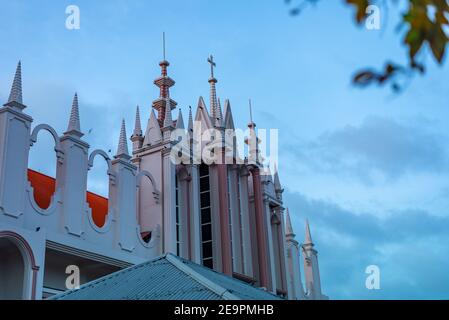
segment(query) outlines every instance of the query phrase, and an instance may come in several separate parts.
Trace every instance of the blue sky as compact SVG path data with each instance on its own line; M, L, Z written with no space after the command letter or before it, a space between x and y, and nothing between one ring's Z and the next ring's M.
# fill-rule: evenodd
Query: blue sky
M370 31L354 26L351 10L339 1L323 1L297 17L290 17L284 1L128 0L65 1L35 0L0 1L0 101L6 101L17 60L23 61L24 101L36 123L49 123L61 133L66 127L71 101L75 91L79 92L82 129L93 131L84 138L95 148L115 150L121 117L132 125L136 104L140 105L143 119L148 117L152 100L158 96L158 89L151 83L159 74L158 63L161 59L161 32L167 33L167 57L171 64L169 73L177 82L171 94L185 113L189 105L195 106L200 95L207 97L209 69L206 59L211 52L217 60L218 96L230 99L237 125L243 128L249 120L247 98L253 99L255 120L260 128L278 128L280 132L280 177L286 188L285 201L290 210L299 242L303 239L304 221L308 217L319 254L324 292L334 299L413 299L448 298L449 271L449 176L448 139L449 97L448 66L438 67L429 59L427 77L411 79L404 93L396 95L387 89L371 88L362 90L352 87L350 78L358 68L369 66L380 67L386 59L404 61L405 53L395 32L397 8L391 7L383 18L381 31ZM31 165L46 172L54 171L49 138L44 136L31 152ZM365 288L365 267L375 264L381 269L381 290L370 291ZM70 31L65 28L65 7L77 4L81 11L81 30ZM104 179L89 181L92 188L101 191ZM94 170L104 172L99 162Z

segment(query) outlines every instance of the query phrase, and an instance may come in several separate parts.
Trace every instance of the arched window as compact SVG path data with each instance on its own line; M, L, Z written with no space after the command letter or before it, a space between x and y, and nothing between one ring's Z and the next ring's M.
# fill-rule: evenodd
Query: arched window
M110 160L107 154L101 150L96 150L89 156L89 169L87 183L87 192L86 197L88 204L92 211L92 219L97 227L101 228L105 225L109 209L109 176L111 168Z
M5 237L0 237L0 250L2 257L0 260L0 300L19 300L25 298L25 260L18 246L12 241Z
M56 189L56 176L57 158L60 154L59 139L54 129L47 125L43 124L36 127L33 131L31 138L33 142L30 152L29 159L28 179L33 189L33 196L36 203L41 209L45 210L49 208L52 202Z
M141 171L136 178L138 187L137 198L138 208L137 212L138 216L137 219L140 226L141 236L145 243L150 243L153 233L158 225L162 226L162 215L156 213L161 212L158 207L159 191L156 189L154 177L147 171Z

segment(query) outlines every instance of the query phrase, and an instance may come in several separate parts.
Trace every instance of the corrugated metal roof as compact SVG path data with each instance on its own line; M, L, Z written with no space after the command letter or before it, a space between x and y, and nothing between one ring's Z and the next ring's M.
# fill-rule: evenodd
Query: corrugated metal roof
M181 258L169 254L155 259L117 272L83 285L80 289L65 292L52 298L59 300L216 300L227 299L264 300L281 299L275 295L249 285L243 282Z

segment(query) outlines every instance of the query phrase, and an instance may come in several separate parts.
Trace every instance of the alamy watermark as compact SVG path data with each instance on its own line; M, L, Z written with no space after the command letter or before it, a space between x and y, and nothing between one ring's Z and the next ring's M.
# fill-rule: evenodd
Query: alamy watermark
M365 21L365 25L366 29L371 30L380 30L381 26L381 11L379 7L375 5L371 5L367 6L366 11L367 16Z
M371 265L366 267L365 272L368 276L365 281L365 285L368 290L380 290L380 268L376 265Z
M78 266L74 265L68 265L66 268L65 272L68 276L65 283L67 289L70 290L79 289L80 287L80 270Z
M249 128L244 130L240 129L227 129L221 128L203 129L201 121L195 121L192 132L188 132L183 129L177 129L171 132L170 139L174 144L170 154L171 160L174 164L199 164L203 163L208 165L217 164L244 164L264 166L270 166L270 170L276 170L278 161L279 129L261 129Z
M68 16L67 16L65 25L68 30L79 30L80 28L80 10L78 6L74 5L69 5L68 7L67 5L65 12Z

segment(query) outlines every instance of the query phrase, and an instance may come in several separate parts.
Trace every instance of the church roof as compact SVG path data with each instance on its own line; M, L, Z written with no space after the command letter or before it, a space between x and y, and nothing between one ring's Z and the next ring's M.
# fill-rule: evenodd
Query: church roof
M263 290L254 287L246 283L171 254L167 254L155 259L117 272L83 285L80 289L66 292L51 298L58 300L185 300L272 300L281 298Z

